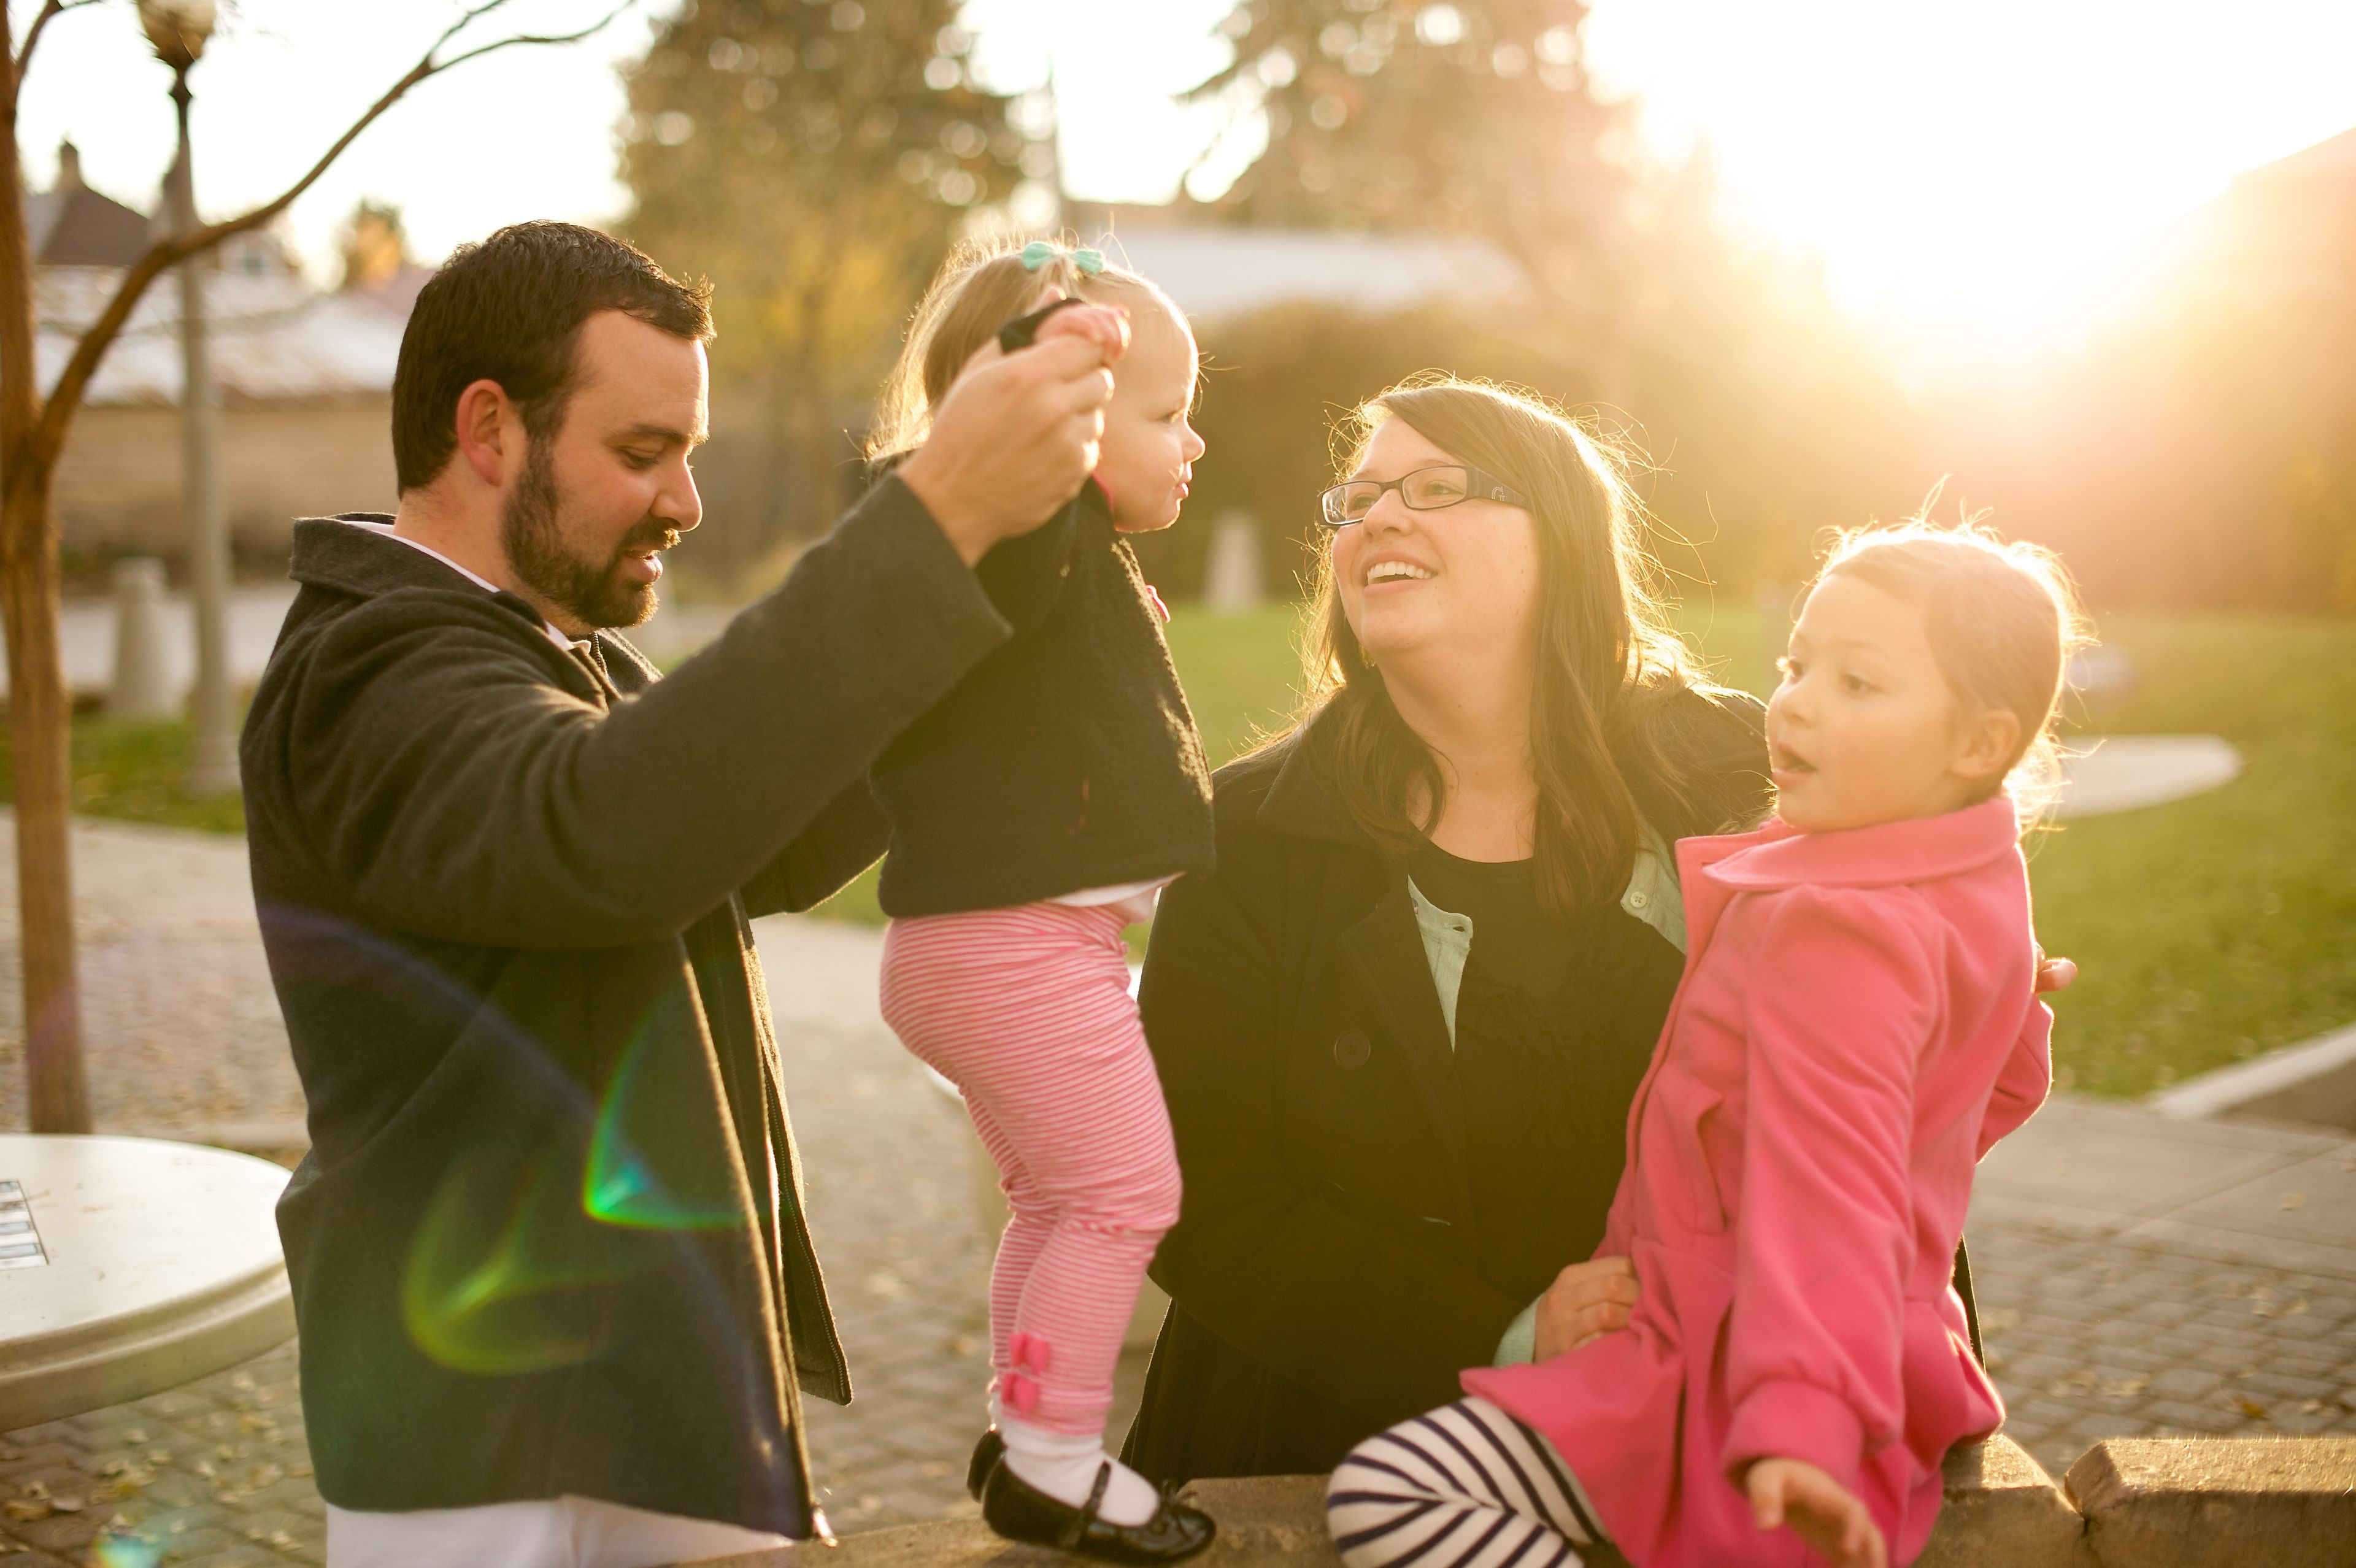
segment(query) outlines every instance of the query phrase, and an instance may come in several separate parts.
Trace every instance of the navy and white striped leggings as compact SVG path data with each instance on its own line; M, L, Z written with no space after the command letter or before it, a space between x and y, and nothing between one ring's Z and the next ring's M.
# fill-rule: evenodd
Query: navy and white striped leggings
M1344 1459L1330 1481L1327 1499L1329 1528L1348 1568L1387 1568L1413 1563L1433 1568L1577 1568L1580 1548L1606 1539L1593 1509L1576 1477L1545 1437L1489 1402L1469 1398L1399 1424L1363 1442Z

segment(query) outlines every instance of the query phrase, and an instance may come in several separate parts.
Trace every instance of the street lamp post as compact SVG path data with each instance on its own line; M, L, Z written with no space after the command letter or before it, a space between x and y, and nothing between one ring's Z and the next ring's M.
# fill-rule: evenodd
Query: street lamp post
M193 795L222 794L238 788L238 769L228 653L228 605L231 561L227 511L220 467L218 394L209 368L204 259L192 257L179 264L180 330L184 366L182 403L190 582L196 636L196 678L192 707L194 750L187 787ZM173 69L178 138L177 155L167 184L170 220L181 233L197 228L189 124L188 70L200 57L217 24L216 0L138 0L140 19L157 57Z

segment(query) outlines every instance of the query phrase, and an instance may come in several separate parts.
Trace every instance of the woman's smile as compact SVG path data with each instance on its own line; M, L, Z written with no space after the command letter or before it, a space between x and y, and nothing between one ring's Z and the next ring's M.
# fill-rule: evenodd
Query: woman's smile
M1396 556L1378 557L1364 571L1363 587L1371 590L1378 586L1397 584L1400 585L1430 581L1437 575L1436 571L1417 562Z

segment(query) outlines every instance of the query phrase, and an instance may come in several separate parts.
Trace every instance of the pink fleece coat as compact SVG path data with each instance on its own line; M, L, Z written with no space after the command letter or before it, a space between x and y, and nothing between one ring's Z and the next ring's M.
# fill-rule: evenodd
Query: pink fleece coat
M2041 1104L2050 1083L2050 1011L2036 1000L2029 888L2010 802L2001 796L1953 814L1836 833L1799 834L1779 823L1751 834L1680 841L1677 850L1690 936L1687 971L1629 1121L1629 1158L1598 1255L1630 1255L1642 1287L1630 1326L1541 1364L1467 1371L1462 1386L1547 1434L1586 1487L1615 1541L1638 1568L1814 1562L1788 1529L1762 1537L1733 1477L1749 1460L1780 1455L1815 1463L1864 1499L1901 1564L1923 1548L1942 1498L1941 1460L1951 1445L1997 1428L2002 1402L1968 1349L1963 1309L1949 1280L1977 1159Z

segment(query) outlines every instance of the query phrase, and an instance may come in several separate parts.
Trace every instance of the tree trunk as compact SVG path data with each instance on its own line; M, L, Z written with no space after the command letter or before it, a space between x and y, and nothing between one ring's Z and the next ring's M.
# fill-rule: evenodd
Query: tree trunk
M9 719L14 756L16 837L30 1127L37 1133L82 1133L91 1130L77 980L70 852L70 708L59 656L57 564L46 475L34 471L11 475L0 513L0 609L5 609L9 679Z
M63 682L58 637L58 539L50 512L51 462L37 453L34 436L41 410L35 368L34 272L24 219L22 176L16 136L17 91L14 29L0 14L0 613L5 613L14 769L22 973L30 1126L37 1133L80 1133L91 1130L76 969L70 854L70 707Z

